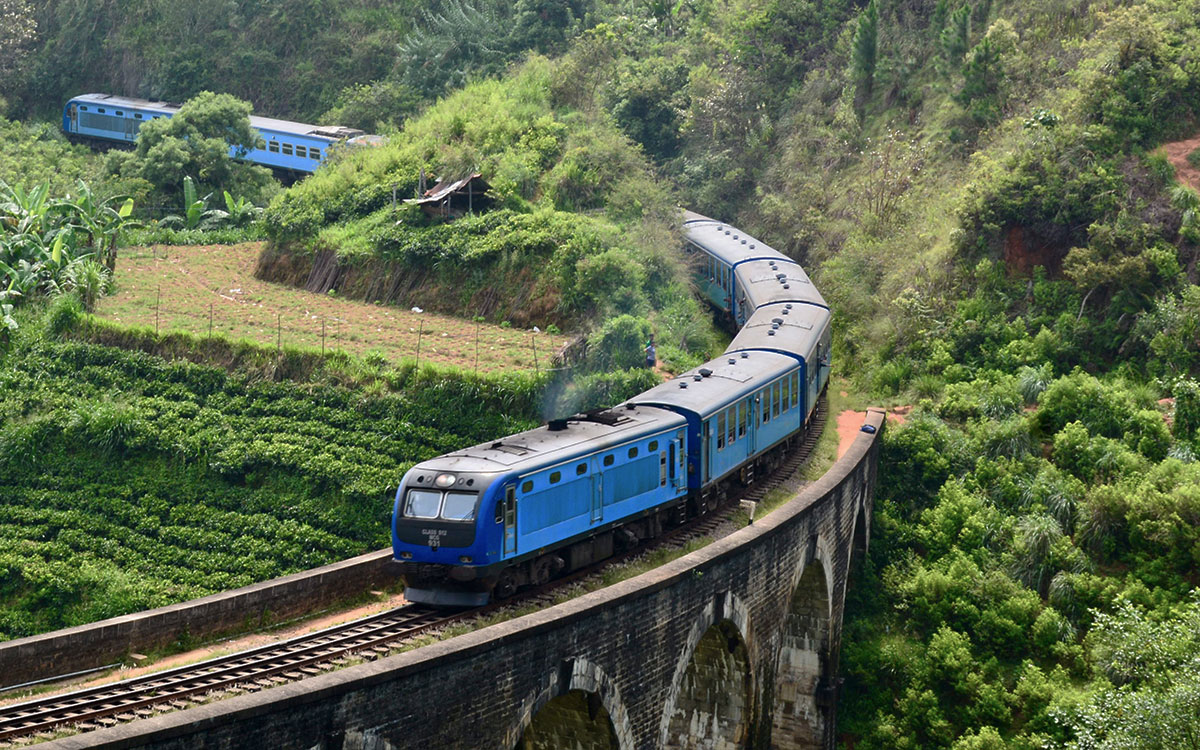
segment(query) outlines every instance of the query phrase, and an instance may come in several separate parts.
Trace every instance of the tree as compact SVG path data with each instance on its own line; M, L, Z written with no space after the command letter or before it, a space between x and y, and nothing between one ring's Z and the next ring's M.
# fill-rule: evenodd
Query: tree
M35 38L37 27L32 8L23 0L0 0L0 80L4 80L13 74L25 53L25 46Z
M1055 711L1060 722L1070 727L1076 737L1066 746L1075 750L1157 750L1161 748L1200 750L1200 732L1196 731L1200 709L1200 602L1194 594L1191 601L1179 608L1170 618L1162 620L1125 602L1113 613L1099 613L1089 639L1096 668L1117 686L1103 691L1079 707Z
M878 13L875 0L871 0L858 18L854 39L854 49L852 62L854 79L861 90L868 94L873 86L877 57L878 31Z
M109 171L144 178L165 196L176 197L186 177L194 178L205 192L225 188L241 194L262 186L269 178L269 172L263 168L236 162L234 158L254 147L260 137L250 124L251 105L230 95L203 92L190 100L171 118L157 118L144 123L139 132L136 151L132 154L114 153L109 156Z
M969 43L970 19L970 8L964 5L952 13L949 18L949 24L941 31L939 39L941 48L946 61L952 70L958 66L966 53Z

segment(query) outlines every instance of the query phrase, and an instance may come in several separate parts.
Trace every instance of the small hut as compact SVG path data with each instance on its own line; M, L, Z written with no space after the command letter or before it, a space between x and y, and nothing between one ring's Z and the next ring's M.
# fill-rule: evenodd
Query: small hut
M487 211L494 201L487 193L491 187L478 172L466 177L452 181L441 181L423 193L421 197L406 200L406 203L419 205L427 215L436 217L455 218L478 211Z

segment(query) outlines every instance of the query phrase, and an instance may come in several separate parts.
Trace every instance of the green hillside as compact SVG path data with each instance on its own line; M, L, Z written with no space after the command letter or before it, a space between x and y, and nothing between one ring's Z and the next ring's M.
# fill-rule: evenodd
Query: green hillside
M622 364L652 330L669 365L684 366L719 346L686 284L672 210L678 204L740 225L804 262L835 311L835 361L855 400L914 405L906 422L887 431L870 554L849 592L839 724L846 748L1152 748L1193 746L1197 721L1199 498L1200 331L1200 198L1158 148L1200 131L1200 3L1196 0L711 0L544 3L459 0L382 10L347 1L274 9L221 7L205 18L222 27L210 48L191 47L154 1L139 16L86 6L109 40L68 47L83 5L57 0L37 7L42 36L29 43L19 73L0 82L11 117L49 111L83 87L189 98L204 88L234 92L271 114L334 119L388 133L387 145L351 152L274 197L259 226L271 238L259 274L298 285L317 269L337 271L337 294L373 301L386 279L385 302L584 333ZM448 223L391 200L414 196L422 172L444 179L480 172L493 187L489 209ZM612 362L592 356L573 404L637 385L636 376L608 374ZM13 373L40 371L51 347L96 349L51 338L4 355ZM66 406L52 407L48 447L75 435ZM322 414L317 389L296 397L298 414ZM1 423L7 435L43 422L14 413ZM38 143L54 137L25 123L18 137ZM288 37L275 30L319 27L318 33ZM41 386L14 374L17 391ZM147 461L136 441L126 461ZM197 482L228 481L212 468ZM93 67L54 62L104 59ZM225 451L243 450L235 431ZM175 455L157 444L145 456Z

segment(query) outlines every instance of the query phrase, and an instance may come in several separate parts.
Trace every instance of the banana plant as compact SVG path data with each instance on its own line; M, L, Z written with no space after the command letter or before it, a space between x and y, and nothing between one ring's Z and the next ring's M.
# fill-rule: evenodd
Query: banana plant
M244 197L235 199L227 190L223 191L227 212L227 219L229 223L236 227L244 226L253 222L262 214L264 208L256 206Z
M200 198L194 182L190 176L185 176L183 186L184 198L183 215L169 215L160 220L160 225L167 226L173 226L177 225L188 230L202 228L207 224L219 223L226 214L218 209L207 209L208 201L212 196L211 192Z
M66 215L66 225L83 240L77 246L85 253L93 253L101 258L110 272L115 271L116 248L120 233L126 229L135 227L138 223L131 219L134 206L133 198L125 196L113 196L102 200L98 199L88 185L82 181L77 181L78 198L73 201L69 197L55 206ZM61 256L53 262L60 268L65 266ZM81 257L73 253L65 261ZM119 207L113 208L119 202Z

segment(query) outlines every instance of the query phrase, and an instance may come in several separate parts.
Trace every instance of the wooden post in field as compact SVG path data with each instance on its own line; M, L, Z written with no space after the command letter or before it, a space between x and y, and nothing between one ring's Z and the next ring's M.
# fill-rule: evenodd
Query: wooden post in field
M213 315L214 305L212 301L210 301L210 306L209 335L208 333L210 339L213 335Z
M474 371L477 375L478 368L479 348L480 321L476 320L475 343L475 350Z
M281 351L281 313L277 313L277 351Z
M416 364L419 369L420 357L421 341L423 333L423 320L419 320L419 326L418 339L416 351Z
M161 300L161 285L157 289L155 309L155 329L156 337L159 333L159 320Z

